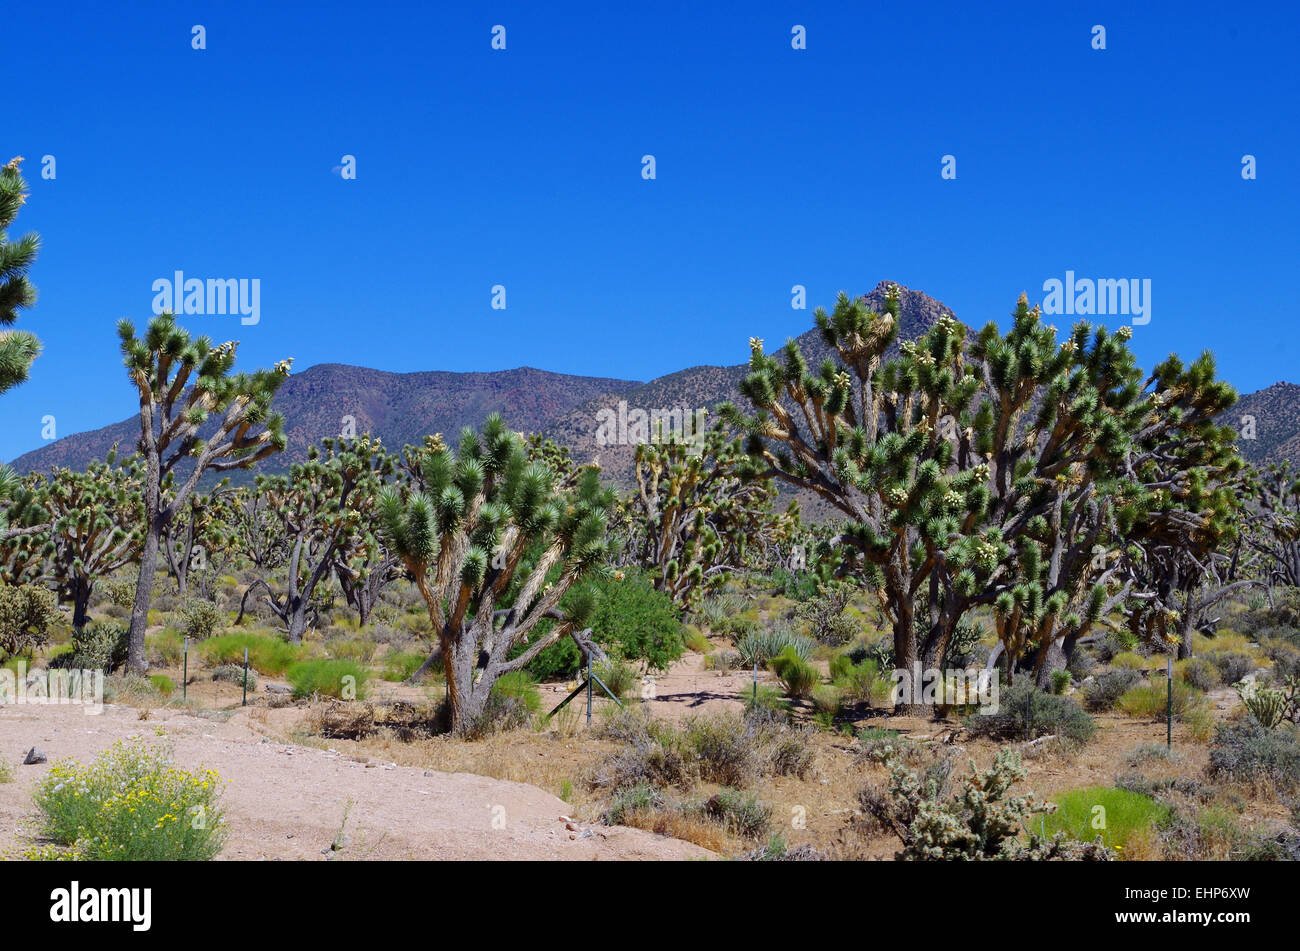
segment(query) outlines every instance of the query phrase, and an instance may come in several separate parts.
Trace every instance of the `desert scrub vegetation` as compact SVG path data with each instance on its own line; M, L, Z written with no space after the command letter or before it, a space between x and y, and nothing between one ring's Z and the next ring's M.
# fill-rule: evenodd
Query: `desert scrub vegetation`
M1068 791L1053 797L1057 811L1043 815L1040 825L1044 835L1062 833L1083 842L1096 840L1125 857L1158 857L1151 854L1158 849L1158 831L1172 820L1173 809L1144 794L1124 789L1105 787L1087 787Z
M913 771L892 748L886 748L882 760L890 776L886 788L866 787L858 799L863 810L879 827L896 835L902 846L896 857L905 860L1030 860L1075 859L1110 860L1114 854L1098 842L1079 843L1060 831L1050 838L1034 830L1031 818L1054 811L1054 806L1031 795L1010 796L1011 787L1027 776L1017 753L1001 749L989 769L979 770L972 759L969 773L955 792L950 789L951 760L946 757L933 760L923 772Z
M1251 719L1217 725L1210 746L1208 773L1212 778L1270 789L1291 792L1300 787L1300 740L1294 727L1286 725L1270 729Z
M277 677L285 675L289 668L303 657L302 648L289 644L279 637L237 632L212 637L202 643L199 648L201 655L206 663L212 666L243 663L245 649L248 650L249 664L262 676Z
M166 746L149 746L139 737L119 742L86 766L70 760L55 763L39 783L32 797L41 814L43 834L60 846L68 847L73 858L107 861L179 861L210 860L218 855L224 839L224 822L220 805L219 778L214 770L186 771L176 766Z
M352 661L324 659L302 660L290 665L285 674L297 699L315 696L349 700L364 699L367 693L366 684L370 677L369 670Z
M1088 742L1097 731L1097 723L1070 698L1039 689L1026 678L1020 678L1001 694L998 713L976 714L966 719L966 726L975 734L1006 740L1030 740L1053 734L1063 744L1080 746Z

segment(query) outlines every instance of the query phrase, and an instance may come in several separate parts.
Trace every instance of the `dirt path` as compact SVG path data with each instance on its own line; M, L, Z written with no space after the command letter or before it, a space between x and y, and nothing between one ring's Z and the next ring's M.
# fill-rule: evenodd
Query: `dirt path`
M568 804L532 786L465 773L444 773L377 762L361 763L335 752L270 741L243 712L224 723L176 711L157 710L144 722L136 709L109 705L97 717L71 706L0 706L0 756L18 765L29 747L38 746L52 761L70 757L85 763L119 739L139 734L152 742L170 740L179 766L215 768L228 783L223 796L230 836L220 858L238 860L320 860L340 830L348 804L352 803L345 830L350 843L335 859L517 859L530 860L689 859L713 856L698 846L634 829L564 822ZM49 765L15 766L15 782L0 785L0 854L18 855L34 842L35 824L30 792Z

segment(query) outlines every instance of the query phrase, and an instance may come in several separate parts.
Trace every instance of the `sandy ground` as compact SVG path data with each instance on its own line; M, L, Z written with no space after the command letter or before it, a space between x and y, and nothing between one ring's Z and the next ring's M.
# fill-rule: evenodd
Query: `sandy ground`
M145 722L135 708L107 705L101 714L89 717L79 706L0 706L0 756L17 765L31 746L38 746L53 761L68 757L87 762L118 739L140 734L151 742L171 742L179 766L215 768L227 783L223 796L229 833L221 858L232 860L322 860L342 826L349 844L332 859L489 859L552 860L689 859L709 857L713 854L692 844L633 829L566 822L567 803L530 785L463 773L447 773L375 761L362 762L333 750L289 745L269 739L245 711L224 722L166 709L155 710ZM15 782L0 785L0 855L15 855L39 841L30 792L49 765L15 766Z

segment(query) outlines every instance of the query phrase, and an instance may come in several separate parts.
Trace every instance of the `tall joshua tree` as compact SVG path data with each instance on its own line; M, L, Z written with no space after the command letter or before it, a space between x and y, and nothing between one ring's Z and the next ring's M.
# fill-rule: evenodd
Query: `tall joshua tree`
M134 325L126 318L117 324L125 366L139 396L140 438L138 446L144 461L145 534L130 626L128 668L133 671L145 670L144 638L161 534L183 507L205 473L248 468L284 447L283 418L271 411L271 398L289 373L292 360L280 361L273 369L233 374L238 342L227 342L215 347L208 336L193 338L167 312L151 320L143 337L137 337ZM162 480L175 471L175 490L165 499L162 494Z
M438 644L422 671L439 658L446 674L453 732L465 732L482 713L493 685L502 674L524 667L546 647L567 634L582 642L579 632L590 604L581 604L567 614L557 606L574 582L603 566L608 554L606 528L615 493L601 488L596 467L584 467L562 482L545 462L530 459L523 439L493 414L480 433L465 430L455 451L438 436L429 437L418 456L413 489L385 488L378 497L382 531L404 563L426 604ZM529 635L545 617L557 620L548 632L529 641ZM512 648L528 645L512 659Z
M26 380L31 365L40 352L40 341L30 332L7 329L15 323L21 310L31 307L36 301L36 290L29 280L27 274L39 251L41 238L35 233L29 233L16 240L9 240L6 233L26 200L29 191L19 169L23 158L17 156L0 169L0 393Z

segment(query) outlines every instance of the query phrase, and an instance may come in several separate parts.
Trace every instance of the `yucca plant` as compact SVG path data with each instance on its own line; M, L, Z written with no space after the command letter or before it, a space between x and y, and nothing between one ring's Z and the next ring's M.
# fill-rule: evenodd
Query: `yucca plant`
M437 663L445 670L453 733L464 733L482 713L493 686L502 675L522 668L557 639L571 634L584 650L592 648L588 632L580 631L592 605L589 598L571 599L566 612L559 609L560 598L580 579L604 567L608 555L607 524L615 493L600 486L596 467L553 467L535 452L532 458L523 439L494 414L488 418L480 434L466 428L455 451L438 436L427 437L422 449L408 449L406 460L415 484L409 488L387 487L378 494L381 533L400 557L427 606L438 645L413 680ZM529 638L543 619L556 621L547 632ZM516 645L528 646L511 658Z

